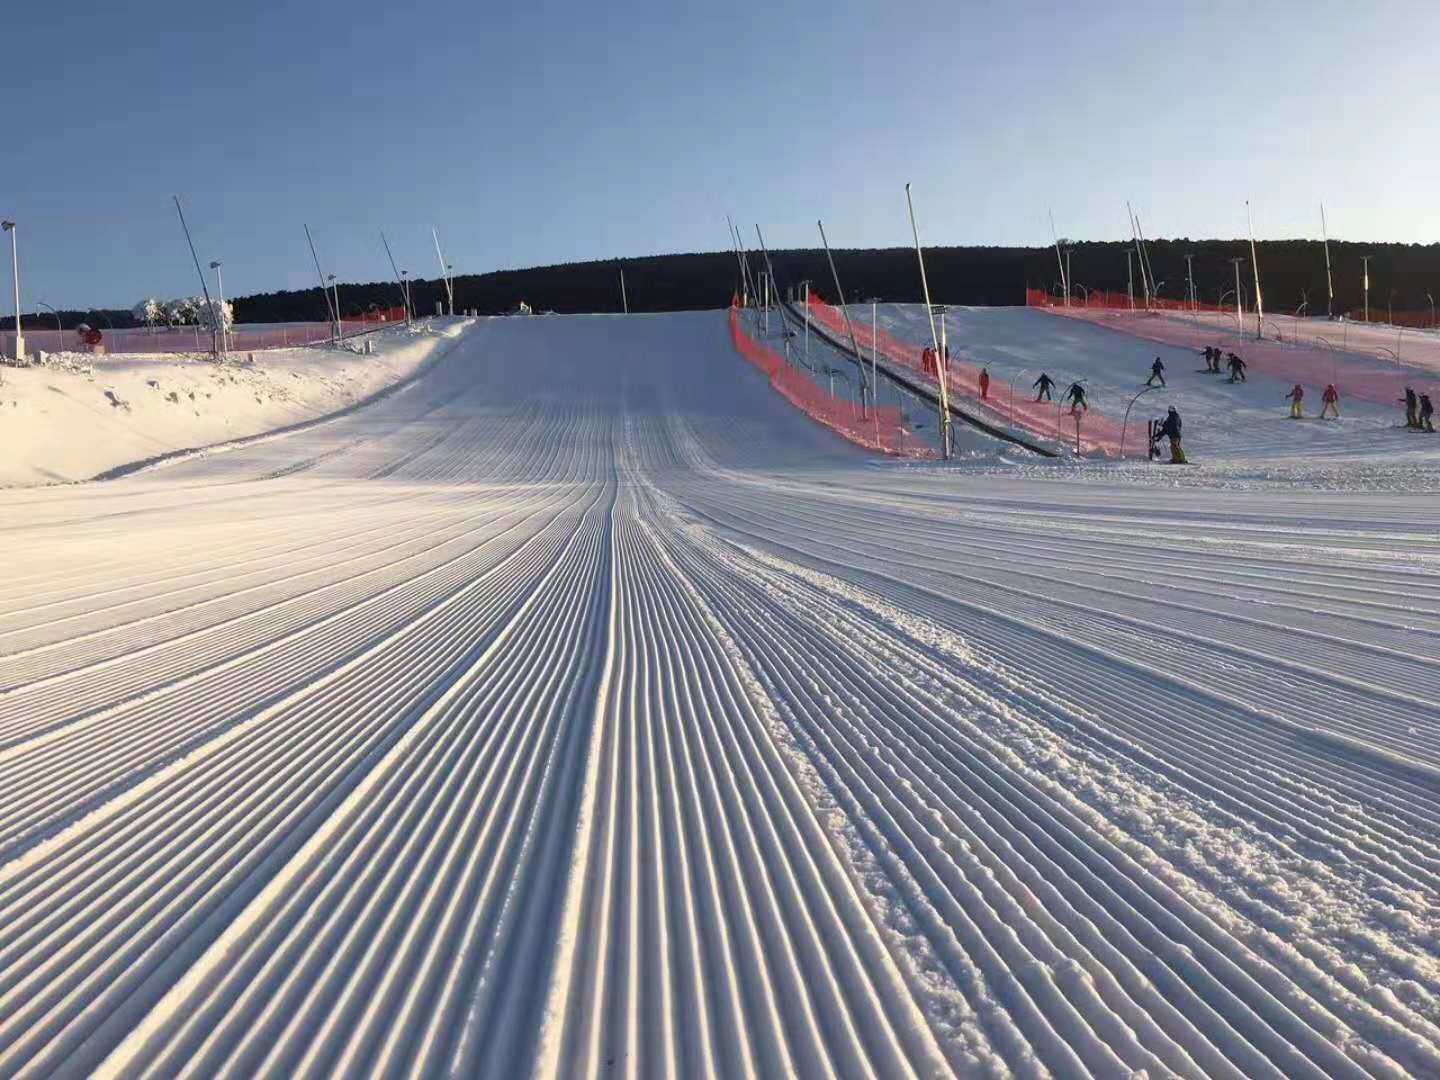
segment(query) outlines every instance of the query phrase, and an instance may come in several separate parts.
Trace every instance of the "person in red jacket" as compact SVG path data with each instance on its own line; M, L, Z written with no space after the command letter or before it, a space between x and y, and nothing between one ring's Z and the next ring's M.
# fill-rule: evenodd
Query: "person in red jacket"
M1338 402L1338 391L1333 383L1326 385L1322 394L1322 410L1320 415L1321 419L1330 418L1339 419Z
M988 368L982 368L978 378L978 382L980 393L982 400L988 400L988 392L991 380L988 372Z

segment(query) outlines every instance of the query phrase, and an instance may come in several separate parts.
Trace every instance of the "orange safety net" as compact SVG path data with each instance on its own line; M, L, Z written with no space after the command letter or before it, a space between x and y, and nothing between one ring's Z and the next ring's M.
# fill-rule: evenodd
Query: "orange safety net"
M997 428L1007 428L1034 439L1083 453L1143 458L1146 451L1143 437L1126 439L1121 422L1092 408L1072 414L1069 406L1059 401L1067 386L1059 381L1052 391L1055 401L1035 401L1028 377L1021 386L993 375L987 391L982 391L980 375L985 366L965 357L952 347L946 385L951 404ZM938 381L935 367L929 357L930 347L900 340L882 328L874 328L863 319L852 319L855 337L863 355L874 348L883 362L906 368L932 383ZM810 294L811 318L837 341L848 341L849 333L842 311Z
M798 409L852 443L891 455L920 459L937 457L935 451L906 429L901 411L897 406L871 407L863 411L852 401L834 396L801 371L791 366L774 350L749 336L741 323L739 308L732 306L729 313L732 342L741 356L768 376L772 387Z

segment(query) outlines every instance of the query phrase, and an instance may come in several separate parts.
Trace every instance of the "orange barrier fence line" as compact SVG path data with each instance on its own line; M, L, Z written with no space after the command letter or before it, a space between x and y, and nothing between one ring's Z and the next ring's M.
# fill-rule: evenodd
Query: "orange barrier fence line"
M732 306L729 313L732 343L741 356L768 376L771 386L795 407L852 443L894 456L923 459L934 458L937 453L905 429L902 412L897 406L871 407L864 416L853 402L832 395L804 374L793 368L774 350L750 337L741 326L738 307Z

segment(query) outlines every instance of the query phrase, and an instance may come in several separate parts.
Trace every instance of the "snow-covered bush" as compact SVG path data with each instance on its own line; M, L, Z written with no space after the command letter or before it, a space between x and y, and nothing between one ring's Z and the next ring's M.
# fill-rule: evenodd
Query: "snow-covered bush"
M166 316L171 325L188 325L196 323L200 309L203 305L203 301L192 297L173 299L165 305Z

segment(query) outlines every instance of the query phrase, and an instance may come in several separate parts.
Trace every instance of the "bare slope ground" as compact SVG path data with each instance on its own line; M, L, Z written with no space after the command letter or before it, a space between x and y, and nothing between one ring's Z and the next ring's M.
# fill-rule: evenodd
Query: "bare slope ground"
M7 573L0 585L0 1075L610 1074L1339 1077L1440 1075L1440 510L1410 496L1066 484L874 463L789 410L730 349L722 313L494 321L479 327L404 394L307 432L105 484L4 493Z

